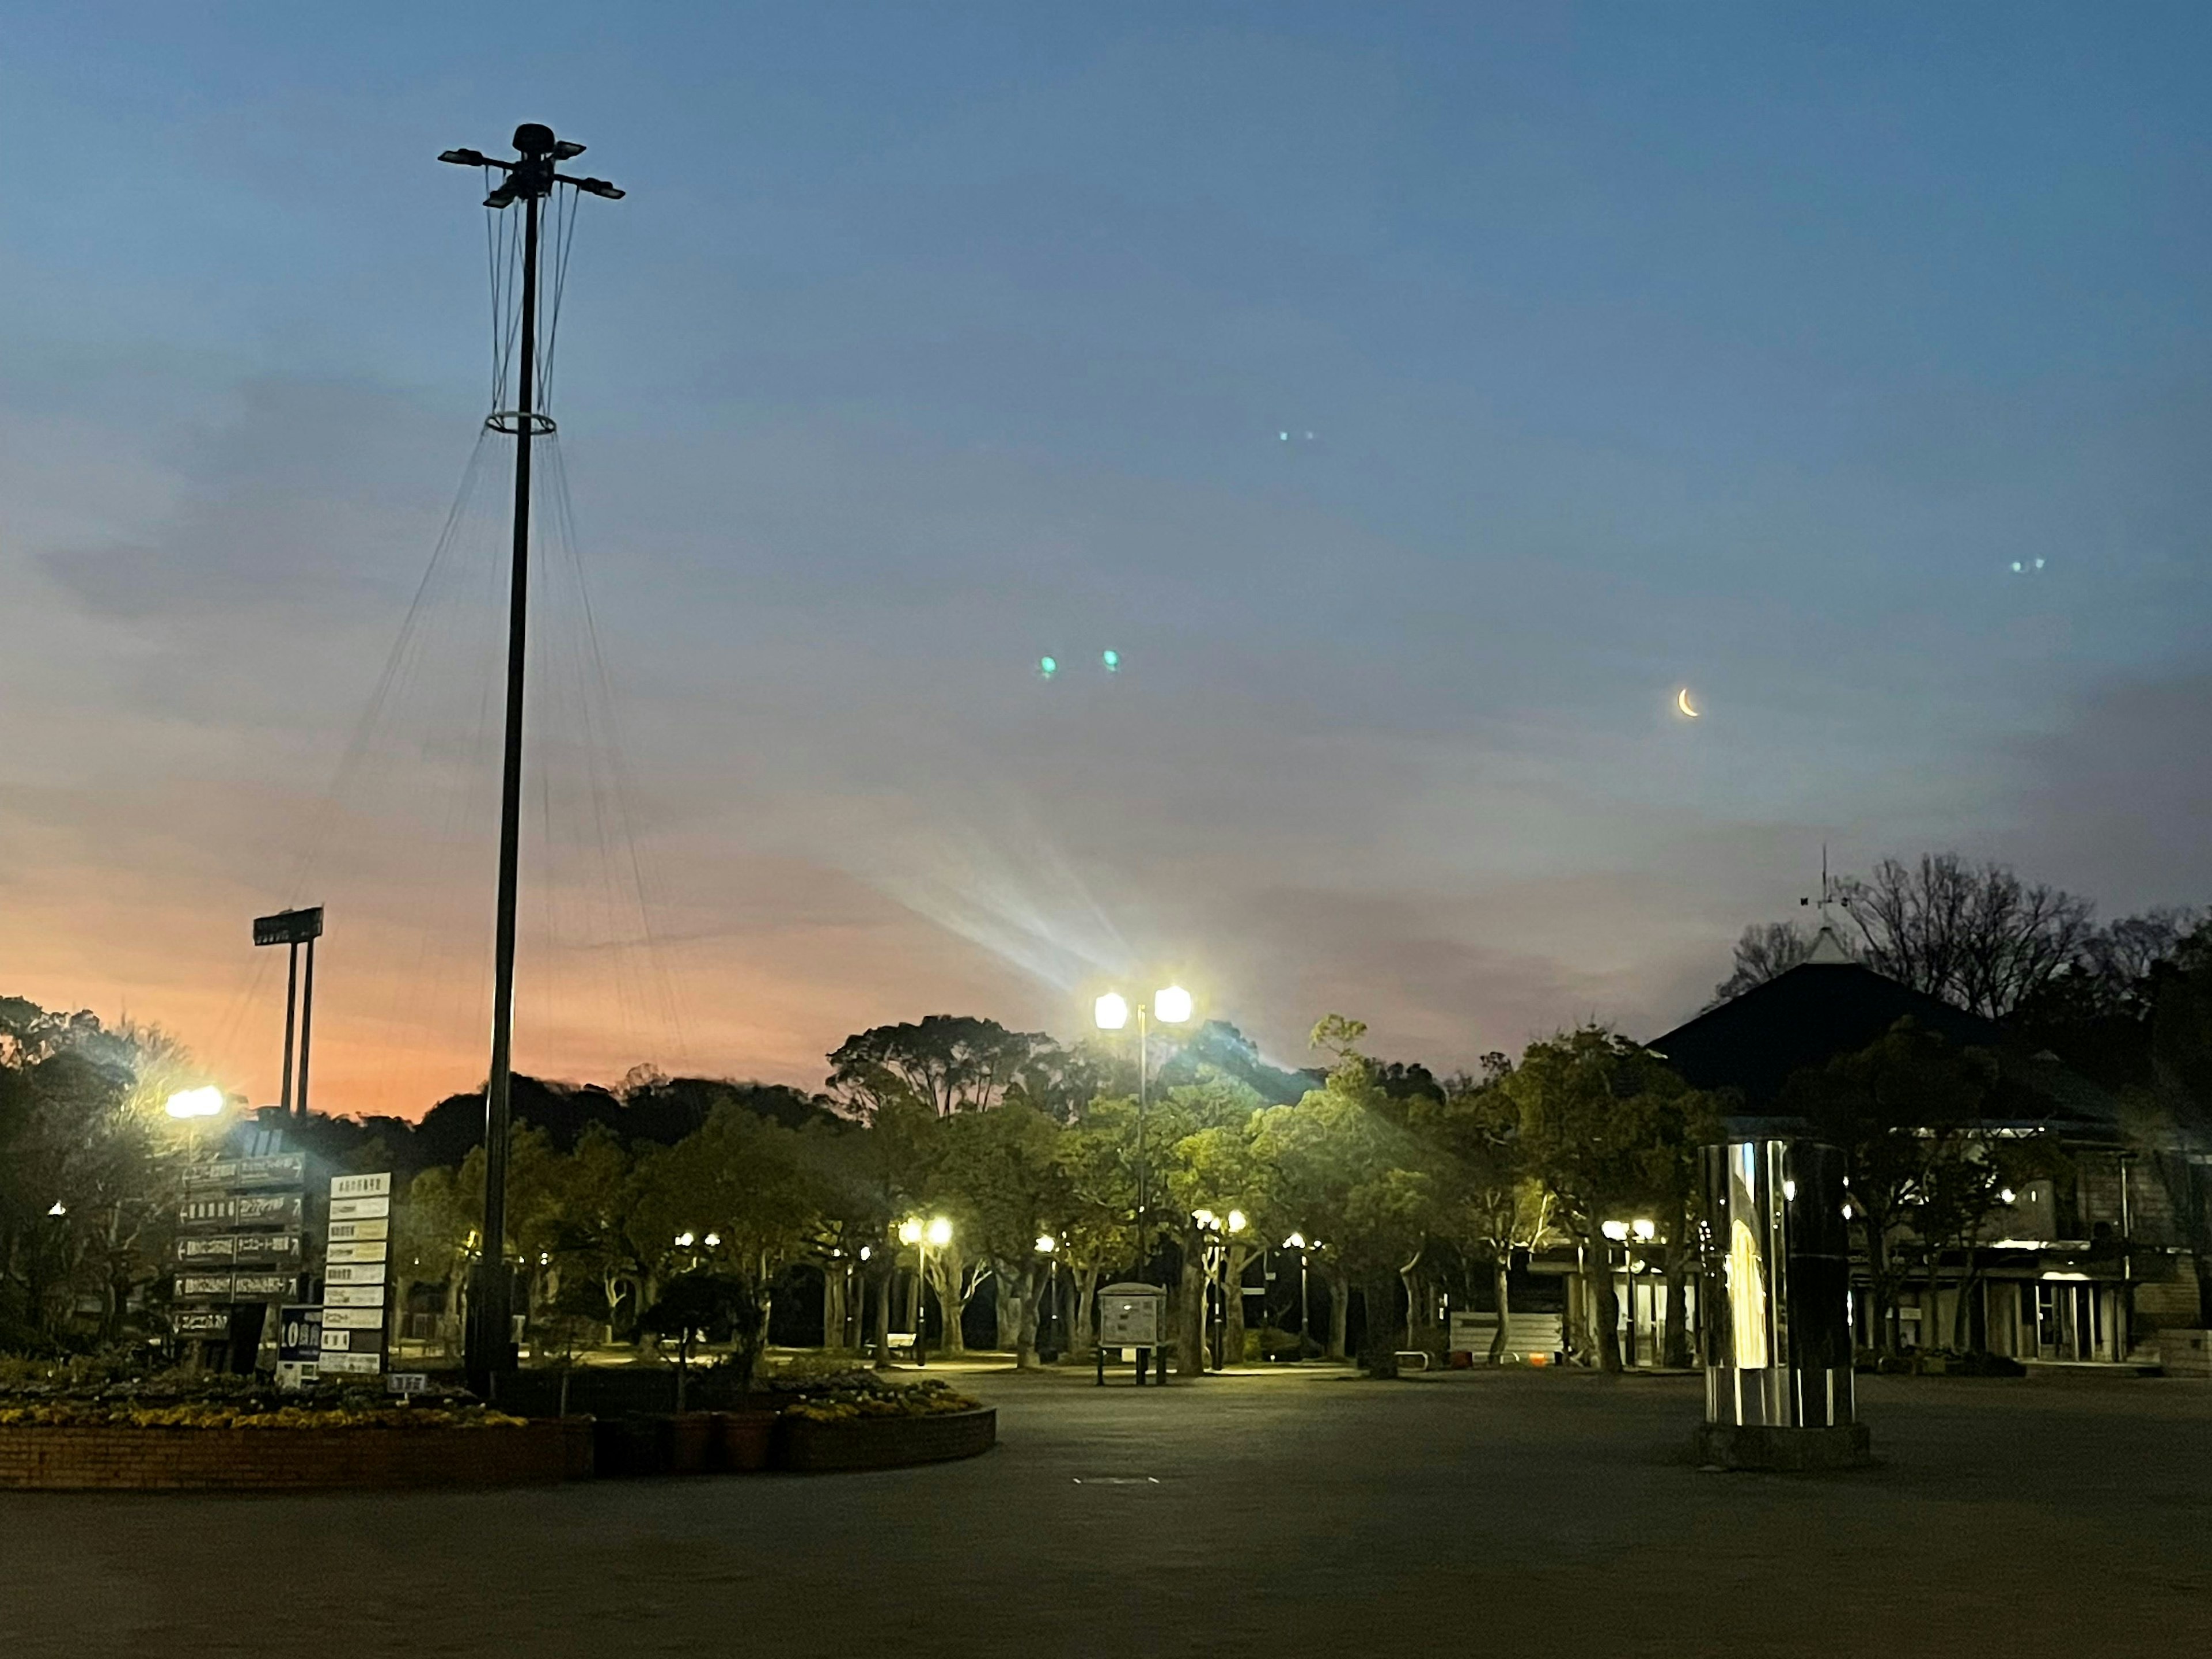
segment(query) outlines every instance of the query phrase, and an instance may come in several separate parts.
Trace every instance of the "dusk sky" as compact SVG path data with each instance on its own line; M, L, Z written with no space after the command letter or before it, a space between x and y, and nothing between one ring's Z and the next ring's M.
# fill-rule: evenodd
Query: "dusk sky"
M519 1068L611 1080L634 1064L813 1084L846 1033L944 1011L1080 1036L1096 990L1180 979L1286 1064L1325 1012L1366 1018L1376 1053L1449 1068L1589 1017L1648 1038L1698 1008L1745 923L1792 915L1820 872L1954 845L2127 909L2210 898L2212 312L2212 11L2202 6L47 7L12 4L0 34L0 994L160 1023L256 1103L276 1097L282 963L247 942L255 913L322 902L315 1105L412 1113L484 1074L506 453L491 445L404 653L392 655L488 407L489 313L480 179L434 158L544 120L630 196L583 204L562 313L554 407L607 678L603 696L564 550L540 582Z

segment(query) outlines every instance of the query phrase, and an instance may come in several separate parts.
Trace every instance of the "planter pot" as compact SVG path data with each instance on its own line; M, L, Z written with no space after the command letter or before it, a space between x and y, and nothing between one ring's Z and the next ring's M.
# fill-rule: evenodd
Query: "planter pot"
M741 1473L758 1472L769 1467L779 1417L772 1411L714 1413L716 1432L709 1467L720 1472Z
M784 1416L779 1425L778 1467L798 1472L879 1469L952 1460L980 1455L995 1444L995 1409L988 1407L926 1417L856 1418L826 1423L795 1416Z
M665 1451L665 1469L671 1474L702 1474L707 1473L719 1438L716 1413L688 1413L659 1419Z

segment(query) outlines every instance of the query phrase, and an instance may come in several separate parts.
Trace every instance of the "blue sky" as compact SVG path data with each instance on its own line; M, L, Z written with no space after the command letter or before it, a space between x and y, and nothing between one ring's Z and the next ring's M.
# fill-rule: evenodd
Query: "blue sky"
M0 673L16 734L0 757L0 941L20 994L159 1018L262 1093L276 1000L238 919L288 897L331 903L331 1106L432 1090L477 1075L482 691L495 665L496 489L485 495L372 783L331 784L443 521L488 394L483 223L469 175L429 158L545 119L632 194L584 217L559 352L562 445L617 708L655 952L641 951L601 848L574 591L548 587L537 1002L525 998L525 1064L610 1075L639 1058L803 1079L847 1030L950 1006L1073 1031L1093 982L1176 972L1286 1059L1322 1012L1364 1014L1387 1049L1449 1065L1591 1014L1649 1036L1697 1006L1741 924L1794 909L1826 841L1841 867L1953 843L2129 907L2205 897L2206 580L2208 17L2197 7L1710 7L539 8L526 49L506 8L9 8L0 74L0 563L19 641ZM401 857L428 822L447 853Z

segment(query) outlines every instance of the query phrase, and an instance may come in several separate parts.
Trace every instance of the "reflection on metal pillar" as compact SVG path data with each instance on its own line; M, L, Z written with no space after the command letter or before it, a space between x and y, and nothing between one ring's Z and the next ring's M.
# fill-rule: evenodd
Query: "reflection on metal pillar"
M1868 1437L1856 1421L1849 1303L1849 1241L1842 1152L1833 1147L1806 1139L1747 1139L1702 1148L1705 1205L1699 1235L1702 1279L1700 1336L1706 1380L1705 1425L1698 1441L1706 1460L1731 1467L1821 1467L1865 1462Z

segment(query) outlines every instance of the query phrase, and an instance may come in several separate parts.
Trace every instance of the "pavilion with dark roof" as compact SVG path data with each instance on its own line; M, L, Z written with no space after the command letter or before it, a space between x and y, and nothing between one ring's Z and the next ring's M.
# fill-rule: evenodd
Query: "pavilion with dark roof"
M1810 959L1655 1038L1647 1045L1693 1086L1725 1096L1731 1133L1791 1132L1779 1119L1784 1089L1794 1075L1869 1047L1906 1018L1956 1047L1986 1051L1998 1064L2000 1085L1979 1132L1996 1135L2038 1129L2057 1137L2069 1156L2069 1174L2031 1183L2006 1211L1968 1279L1962 1262L1936 1261L1933 1286L1916 1267L1903 1296L1907 1340L1948 1346L1961 1293L1968 1296L1968 1322L1992 1352L2033 1362L2115 1363L2148 1357L2160 1324L2193 1324L2197 1290L2170 1245L2175 1237L2163 1187L2136 1171L2114 1097L2046 1053L2028 1053L2006 1028L1877 972L1854 959L1829 927L1822 927ZM1863 1295L1855 1297L1860 1340L1869 1340Z

